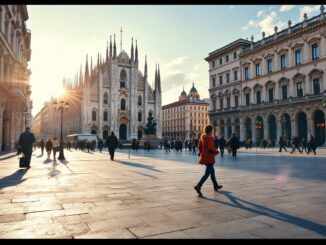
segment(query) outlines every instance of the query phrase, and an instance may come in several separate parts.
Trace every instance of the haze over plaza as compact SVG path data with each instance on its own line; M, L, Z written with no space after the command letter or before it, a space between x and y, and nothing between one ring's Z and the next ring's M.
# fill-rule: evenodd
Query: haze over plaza
M39 112L43 105L44 101L48 101L52 95L56 95L60 91L63 77L73 80L81 65L84 70L86 54L93 57L93 64L96 64L97 55L99 51L104 58L107 42L112 34L116 33L117 51L120 52L120 30L122 26L122 47L129 55L132 37L138 41L139 55L139 66L142 70L144 66L144 56L147 55L148 69L148 76L153 79L155 70L155 63L160 62L162 86L162 105L173 102L180 94L183 87L190 88L194 81L202 98L208 97L208 65L204 58L210 52L236 39L254 36L256 40L261 38L261 32L265 31L267 36L272 34L275 24L281 30L287 26L287 22L290 18L293 25L302 20L303 14L314 15L319 12L319 5L300 6L282 5L263 6L245 5L236 6L226 5L193 6L189 5L183 6L115 6L97 5L73 6L68 5L56 6L28 5L29 20L27 22L28 28L32 30L33 36L31 44L32 58L29 63L32 73L30 79L32 90L31 98L33 102L33 117Z

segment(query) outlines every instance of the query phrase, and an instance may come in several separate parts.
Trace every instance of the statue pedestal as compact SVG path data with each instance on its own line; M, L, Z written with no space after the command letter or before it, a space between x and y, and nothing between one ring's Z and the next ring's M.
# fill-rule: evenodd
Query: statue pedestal
M156 135L147 135L145 134L143 139L140 142L140 144L141 146L146 148L146 143L149 143L150 147L150 149L158 149L160 144L160 139L158 139Z

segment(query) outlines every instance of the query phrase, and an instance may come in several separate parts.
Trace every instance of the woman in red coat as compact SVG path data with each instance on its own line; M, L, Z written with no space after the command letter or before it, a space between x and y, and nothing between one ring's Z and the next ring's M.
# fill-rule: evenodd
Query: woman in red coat
M219 152L215 146L213 135L213 126L211 125L206 125L204 131L202 135L198 144L199 154L200 152L200 158L199 163L201 164L205 164L206 168L205 174L204 175L199 182L194 188L200 196L202 196L201 189L201 187L210 175L214 186L214 190L217 191L223 187L222 185L218 185L218 184L215 177L215 169L214 171L215 156L220 153Z

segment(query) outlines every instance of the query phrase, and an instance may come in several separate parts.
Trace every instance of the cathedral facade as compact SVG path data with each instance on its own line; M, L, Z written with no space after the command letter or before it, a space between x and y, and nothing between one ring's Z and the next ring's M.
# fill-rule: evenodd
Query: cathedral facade
M71 98L69 104L75 106L69 108L67 114L67 119L64 124L64 128L70 128L65 134L76 133L95 134L104 140L113 131L119 140L130 140L136 138L141 139L144 135L144 131L148 117L152 115L157 123L156 130L156 134L158 138L162 138L161 83L159 65L156 66L155 77L155 88L151 87L148 81L147 62L145 55L145 62L144 73L139 70L137 40L135 44L135 48L132 40L130 57L123 49L117 56L115 36L113 42L110 37L110 45L107 46L106 56L103 60L99 54L97 58L97 63L93 69L92 58L89 66L88 58L86 58L85 72L80 71L79 78L75 79L74 84L69 83L65 85L68 94L67 98ZM69 114L74 114L74 118L70 118Z

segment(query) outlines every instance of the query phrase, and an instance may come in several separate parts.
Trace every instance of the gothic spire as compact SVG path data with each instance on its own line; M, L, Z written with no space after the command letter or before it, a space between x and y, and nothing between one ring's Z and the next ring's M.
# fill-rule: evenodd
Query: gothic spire
M116 58L116 44L115 39L115 35L114 33L114 38L113 51L113 58Z
M110 35L110 55L109 53L110 56L108 57L112 57L112 35Z
M91 61L90 70L90 74L92 78L93 72L93 68L92 59L92 55L91 57Z
M108 60L108 42L107 42L106 55L106 63Z
M135 61L138 65L138 52L137 43L137 39L136 41L135 54Z
M134 52L133 43L133 39L132 37L131 51L131 61L134 61Z
M97 68L98 68L100 64L99 53L98 51L97 60Z
M82 69L82 65L80 65L80 69L79 82L79 86L81 86L83 82Z
M158 88L158 92L161 92L161 83L160 74L159 63L158 66L158 77L157 81L158 79L157 84L158 82L157 86L158 84L157 90Z
M89 74L88 61L88 54L86 57L85 72L84 79L85 77L84 82L85 84L88 83L89 78Z
M144 73L144 77L147 78L147 55L145 55L145 64Z

